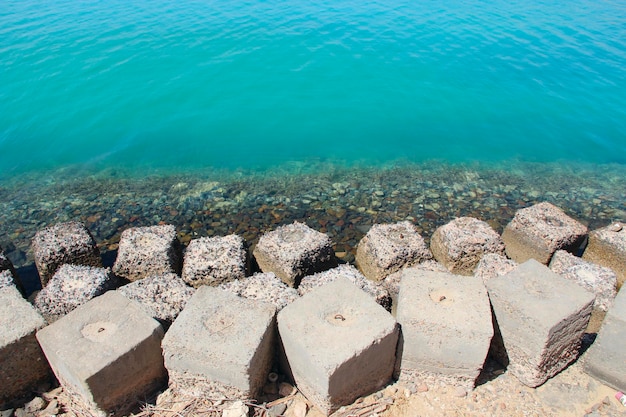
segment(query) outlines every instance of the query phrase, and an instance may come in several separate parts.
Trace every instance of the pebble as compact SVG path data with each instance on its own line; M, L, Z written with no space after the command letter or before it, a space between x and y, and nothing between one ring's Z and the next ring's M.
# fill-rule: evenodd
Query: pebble
M43 409L46 407L46 402L43 398L39 397L36 397L29 402L25 404L24 409L25 411L30 413L34 413Z
M455 388L453 395L460 398L465 397L467 394L467 389L459 386Z
M279 385L279 395L282 397L286 397L292 395L294 395L297 391L297 389L292 385L286 382L281 382Z
M284 415L283 414L287 408L287 404L285 403L281 403L276 405L269 408L268 411L269 415L273 417L278 417L282 415Z

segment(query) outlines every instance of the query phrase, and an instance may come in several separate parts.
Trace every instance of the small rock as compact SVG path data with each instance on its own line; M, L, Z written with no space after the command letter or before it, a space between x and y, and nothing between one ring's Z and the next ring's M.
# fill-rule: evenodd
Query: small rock
M279 394L282 398L283 397L289 396L294 394L298 391L297 390L294 386L288 383L285 382L281 382L279 386Z
M44 410L40 411L36 413L37 417L49 417L56 416L59 412L59 407L57 399L53 399Z
M239 401L235 401L223 410L222 417L248 417L249 413L248 407L243 402Z
M429 387L424 382L417 387L417 392L424 393L429 391Z
M619 223L613 223L609 228L610 231L613 232L620 232L623 228L623 226Z
M60 386L52 390L42 394L42 396L46 401L50 402L50 401L59 397L63 390L64 389Z
M14 409L6 409L8 410L4 410L0 411L0 417L12 417L14 414Z
M44 399L40 397L35 397L34 399L24 405L24 410L29 413L34 413L43 409L46 407L46 403Z
M268 412L271 417L277 417L282 416L288 406L284 403L281 403L276 405L269 408Z
M290 416L297 417L305 417L307 413L307 405L304 401L300 400L296 400L292 405L293 406L290 406L288 411Z

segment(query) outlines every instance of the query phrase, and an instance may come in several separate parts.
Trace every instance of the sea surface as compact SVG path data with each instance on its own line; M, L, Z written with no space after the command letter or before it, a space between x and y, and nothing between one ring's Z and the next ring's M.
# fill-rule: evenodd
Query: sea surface
M0 242L17 265L30 263L29 244L34 231L52 222L78 219L89 224L103 249L114 248L121 229L133 225L174 222L185 237L254 230L251 240L264 230L292 220L306 221L340 241L349 233L344 250L350 252L370 223L411 218L425 232L455 216L470 214L504 224L517 208L549 199L587 224L598 225L626 217L626 2L614 0L374 1L334 0L200 1L184 0L3 0L0 4Z

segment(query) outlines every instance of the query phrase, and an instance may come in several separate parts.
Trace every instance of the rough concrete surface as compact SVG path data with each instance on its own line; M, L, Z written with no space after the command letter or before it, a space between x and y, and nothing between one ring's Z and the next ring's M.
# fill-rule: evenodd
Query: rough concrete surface
M506 247L506 253L510 258L519 263L523 263L529 259L534 259L541 263L547 265L556 250L561 249L571 252L577 251L583 242L587 234L587 227L567 215L559 208L548 202L543 202L517 211L514 217L504 229L502 237Z
M356 262L363 275L372 280L380 280L404 267L416 264L433 258L430 251L414 225L407 221L391 224L374 224L357 245Z
M94 239L85 225L79 222L72 221L53 225L38 231L31 242L36 266L40 276L42 287L46 285L48 281L62 264L74 264L101 267L102 263L99 252Z
M301 282L298 288L298 292L302 296L310 292L316 288L331 282L340 277L346 278L360 289L374 298L376 302L390 312L392 301L389 292L382 283L369 280L357 270L354 266L348 264L344 264L328 270L304 277Z
M557 250L553 256L549 266L552 271L560 275L564 278L574 282L596 295L594 304L594 308L606 312L611 305L617 293L617 277L615 273L612 269L600 266L591 262L586 261L563 250Z
M49 324L54 322L79 306L109 290L116 288L119 284L119 279L111 274L109 268L94 267L79 265L64 264L59 268L46 285L36 296L34 300L35 306Z
M39 383L49 378L52 373L35 337L35 332L45 325L45 321L36 311L22 296L16 287L11 286L0 289L0 411L12 405L36 388Z
M117 257L112 269L113 273L131 281L135 281L149 276L167 273L180 273L181 265L181 247L176 235L176 231L174 225L159 225L161 226L138 227L126 229L121 233Z
M483 281L499 276L505 275L519 265L516 262L511 260L500 254L492 253L488 253L483 256L476 267L474 275L483 279Z
M486 222L470 217L460 217L436 229L431 238L430 248L436 260L446 267L451 273L462 275L472 275L482 256L488 253L504 254L504 244L498 234Z
M300 297L297 290L288 286L282 281L272 272L267 273L257 273L249 277L224 283L217 287L237 295L244 298L264 301L274 305L278 311Z
M273 305L261 301L242 298L231 293L214 287L203 286L199 288L170 328L162 343L166 367L170 376L170 384L183 391L185 386L197 390L204 385L210 391L204 395L225 395L232 398L235 394L239 398L255 398L264 384L270 370L274 353L276 326L275 320L276 310Z
M24 295L24 288L22 283L12 263L6 256L0 246L0 289L3 285L15 285Z
M426 271L422 269L408 268L403 271L396 316L402 328L402 334L400 374L401 379L410 379L418 378L423 374L446 378L473 387L486 359L494 332L488 295L481 278L460 276L447 273Z
M583 254L583 259L587 260L612 269L617 274L618 282L618 288L621 288L626 278L626 223L616 222L603 228L592 231L589 235L589 239L588 244Z
M2 270L4 271L0 271L0 289L7 287L11 287L16 286L15 283L13 276L9 270Z
M396 349L399 331L397 324L393 317L367 294L359 289L346 278L338 278L334 281L315 289L279 312L278 317L278 326L284 352L298 389L314 404L327 414L336 410L343 405L349 404L362 395L367 395L388 383L392 376L396 357Z
M523 383L530 387L537 387L559 372L576 359L581 345L582 337L589 321L595 296L578 285L559 276L535 260L531 258L506 275L494 278L486 282L493 310L506 353L499 350L500 360L509 362L507 369Z
M182 272L182 279L189 284L196 288L202 285L216 286L225 282L245 278L247 270L247 252L243 238L237 235L232 234L227 236L213 237L205 237L192 240L187 247L184 257Z
M262 235L254 249L253 254L262 272L272 272L290 286L297 287L302 277L337 266L337 261L335 257L330 238L326 235L314 230L302 223L296 222L288 225L280 226L276 230L268 232Z
M626 393L626 291L622 288L615 299L613 304L608 311L601 328L594 343L588 350L584 356L584 366L585 372L604 383Z
M160 345L164 330L159 323L144 312L139 304L128 299L116 291L109 291L72 311L54 323L38 331L37 338L60 384L74 396L81 411L94 416L122 415L163 384L166 377Z
M160 322L163 326L168 326L175 320L195 291L192 287L189 287L178 275L171 273L166 273L148 277L128 284L123 286L118 289L120 293L130 299L138 302L146 313Z
M400 289L400 285L403 273L403 270L401 270L389 275L383 279L382 283L384 287L388 290L394 304L395 306ZM412 268L423 269L421 270L440 272L449 272L445 266L434 260L428 260L419 264L412 266Z

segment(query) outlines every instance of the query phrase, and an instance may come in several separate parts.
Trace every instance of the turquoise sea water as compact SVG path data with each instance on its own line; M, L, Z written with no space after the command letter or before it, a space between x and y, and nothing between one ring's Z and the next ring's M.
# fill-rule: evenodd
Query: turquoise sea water
M364 163L373 166L394 161L496 162L509 160L608 163L626 163L626 3L619 1L449 1L291 1L55 0L4 0L0 7L0 177L73 166L95 171L115 167L140 172L146 169L187 171L196 168L266 168L296 161L332 161L342 164Z
M436 227L465 214L486 220L500 233L517 209L542 201L550 201L593 228L626 218L626 2L614 0L385 1L323 0L212 1L170 0L4 0L0 2L0 246L16 266L33 269L30 242L35 232L52 223L78 219L89 227L107 260L113 257L122 229L165 223L174 224L183 244L196 237L239 233L252 245L263 232L298 219L331 237L336 252L349 255L372 224L410 220L427 240Z

